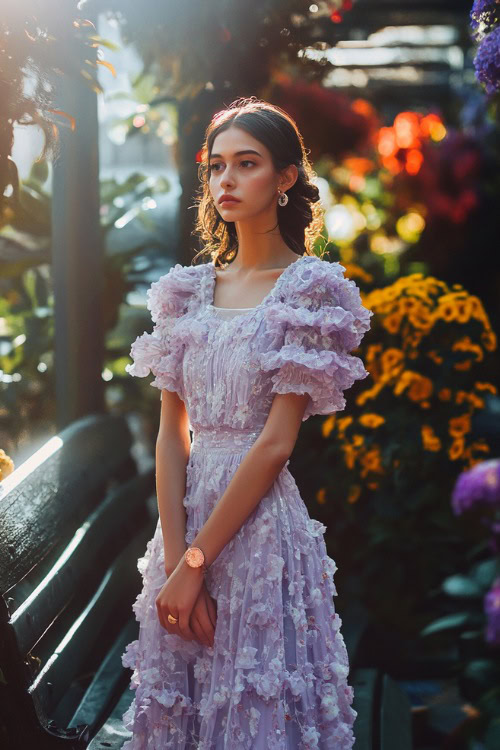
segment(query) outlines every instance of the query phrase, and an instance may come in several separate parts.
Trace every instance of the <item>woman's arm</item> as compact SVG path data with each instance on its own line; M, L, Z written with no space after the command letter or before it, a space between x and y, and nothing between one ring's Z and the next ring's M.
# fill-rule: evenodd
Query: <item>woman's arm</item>
M184 403L176 393L162 389L160 425L156 445L156 483L158 506L164 546L165 570L168 577L175 568L186 549L185 537L186 531L186 514L183 502L186 490L186 468L189 457L190 446L189 423Z
M241 462L223 494L207 520L193 541L191 546L199 546L204 553L206 566L211 565L267 492L279 474L293 450L309 398L308 394L287 393L275 395L265 426L261 433Z

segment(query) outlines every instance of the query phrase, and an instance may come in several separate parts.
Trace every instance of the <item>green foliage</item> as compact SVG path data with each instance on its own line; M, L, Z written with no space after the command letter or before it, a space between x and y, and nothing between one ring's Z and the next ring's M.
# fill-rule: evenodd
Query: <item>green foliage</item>
M19 211L11 216L10 224L0 231L0 403L0 445L12 458L27 444L55 432L54 294L50 264L50 225L51 199L44 186L48 175L47 164L35 162L27 179L19 185L20 195L28 197L19 202ZM101 213L105 250L104 268L105 278L104 304L106 355L104 367L108 408L118 411L136 408L147 415L152 429L158 414L157 394L143 382L129 377L125 372L131 341L151 325L150 317L143 303L130 304L127 296L138 287L146 288L160 273L156 268L159 258L168 254L168 249L148 216L148 201L168 193L171 187L166 177L153 178L134 172L122 183L105 179L101 186ZM124 240L115 225L125 224L131 216L144 230L142 242Z

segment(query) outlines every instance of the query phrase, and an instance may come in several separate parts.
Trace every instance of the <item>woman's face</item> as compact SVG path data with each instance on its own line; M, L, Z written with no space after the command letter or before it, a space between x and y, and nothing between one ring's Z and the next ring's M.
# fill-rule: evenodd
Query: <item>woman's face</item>
M209 188L216 207L223 219L227 221L239 221L248 219L277 206L279 177L274 168L269 150L262 143L240 128L232 125L230 128L217 135L213 143L209 167ZM232 195L240 201L220 204L220 199L225 194Z

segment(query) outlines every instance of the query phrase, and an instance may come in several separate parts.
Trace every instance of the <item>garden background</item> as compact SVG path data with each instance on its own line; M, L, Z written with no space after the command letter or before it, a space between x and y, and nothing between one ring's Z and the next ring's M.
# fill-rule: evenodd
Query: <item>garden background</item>
M211 116L238 97L253 95L281 106L295 118L310 154L325 210L324 229L315 249L342 264L361 289L365 305L376 313L359 351L371 375L349 390L345 412L309 420L303 427L290 465L311 515L327 525L327 544L337 564L338 608L347 623L364 623L362 663L382 667L404 685L415 709L428 709L421 747L435 747L500 748L500 636L499 505L500 401L497 394L500 273L498 261L500 175L499 104L500 6L492 0L463 1L321 0L258 0L249 4L218 0L185 3L119 0L57 4L24 0L5 9L2 20L0 102L0 463L4 478L61 429L82 415L98 411L136 414L152 451L159 420L158 390L125 374L131 342L152 324L145 306L147 288L176 262L188 265L199 248L192 233L201 142Z

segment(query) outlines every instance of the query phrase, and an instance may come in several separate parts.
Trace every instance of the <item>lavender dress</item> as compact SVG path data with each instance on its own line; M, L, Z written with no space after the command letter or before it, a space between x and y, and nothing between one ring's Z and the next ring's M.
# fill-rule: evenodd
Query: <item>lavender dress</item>
M122 750L347 750L354 745L353 725L357 712L352 708L353 690L348 684L348 657L332 597L337 594L333 580L336 564L327 554L323 524L311 518L286 463L273 485L208 570L205 584L218 605L214 647L207 647L168 633L159 623L154 599L166 580L160 520L138 566L144 585L132 608L140 624L139 637L127 646L121 662L134 671L130 682L135 696L122 721L131 734ZM275 393L311 394L303 419L342 410L345 406L343 391L368 374L359 358L349 354L370 327L371 312L362 306L357 285L343 276L344 266L303 255L284 270L268 295L256 308L217 308L213 304L216 275L213 263L185 267L177 264L148 289L148 306L155 326L152 334L144 333L132 344L129 374L141 377L154 373L153 387L177 392L185 403L193 433L184 502L187 516L186 544L191 544L266 422Z

